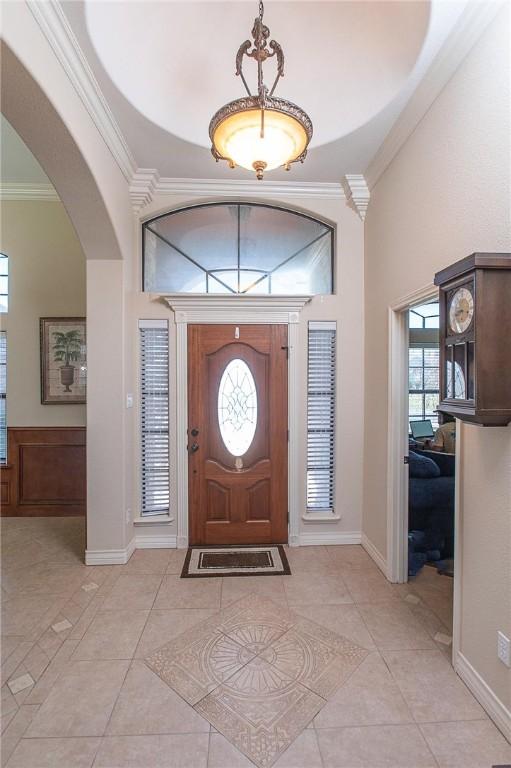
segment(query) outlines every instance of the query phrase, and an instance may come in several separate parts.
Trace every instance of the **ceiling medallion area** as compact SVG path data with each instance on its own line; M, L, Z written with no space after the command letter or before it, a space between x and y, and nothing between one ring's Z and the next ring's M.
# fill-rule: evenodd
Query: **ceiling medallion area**
M248 95L224 105L214 115L210 122L209 133L212 144L211 150L216 161L226 160L231 168L238 166L255 171L258 180L262 180L265 172L282 166L289 171L291 163L304 161L313 132L312 120L298 105L274 95L275 89L284 72L284 55L280 44L274 40L268 41L270 30L263 22L264 6L260 1L258 17L254 21L252 32L253 41L247 40L241 45L236 56L236 75L240 76ZM243 60L245 56L256 60L258 77L257 95L252 95L243 72ZM277 74L270 90L263 82L263 63L276 56Z

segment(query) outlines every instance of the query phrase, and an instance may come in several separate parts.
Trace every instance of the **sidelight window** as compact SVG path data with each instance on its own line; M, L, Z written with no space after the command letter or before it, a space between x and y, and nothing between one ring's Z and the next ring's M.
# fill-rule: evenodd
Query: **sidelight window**
M7 460L7 432L6 409L6 392L7 370L7 335L5 331L0 331L0 464L5 464Z
M294 295L333 294L333 254L334 232L332 226L301 213L263 204L213 203L178 210L151 220L143 224L143 286L145 291L158 293Z
M0 252L0 313L8 313L8 290L9 268L9 261L8 256Z
M170 499L169 411L169 345L168 326L166 321L148 320L139 322L140 338L141 406L141 436L142 440L141 475L142 496L141 501L141 516L149 515L168 514Z
M238 457L245 454L253 441L257 424L257 393L254 378L248 365L242 359L233 359L227 365L224 371L220 382L218 396L218 417L221 436L226 447L232 455Z
M308 378L307 401L307 512L334 512L335 470L335 440L336 326L336 322L309 322L308 339Z

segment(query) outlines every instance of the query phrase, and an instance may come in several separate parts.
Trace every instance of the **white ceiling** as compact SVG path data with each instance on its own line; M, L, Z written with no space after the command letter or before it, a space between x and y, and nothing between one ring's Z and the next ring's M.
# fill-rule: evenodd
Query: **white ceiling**
M257 7L255 0L228 2L152 2L113 2L64 0L61 4L81 48L139 167L157 169L161 177L246 179L251 174L241 169L229 170L224 163L215 164L210 153L207 132L210 117L222 104L243 94L241 80L234 75L235 54L240 44L249 37ZM310 113L316 135L304 166L293 166L290 174L282 170L272 171L272 179L319 182L339 181L344 173L363 173L465 8L467 2L385 2L327 2L274 0L265 4L265 20L274 38L283 46L287 68L275 94L293 100Z
M256 0L235 0L228 2L134 0L108 3L101 0L64 0L60 3L82 52L139 168L156 169L161 177L184 179L251 179L253 175L242 169L229 170L224 162L216 165L210 153L207 132L210 117L222 104L243 94L241 81L233 74L236 49L249 36L257 9ZM290 174L280 169L272 172L272 181L339 182L345 173L364 173L457 24L469 0L347 2L311 0L269 0L265 6L265 22L283 48L286 59L285 74L275 94L294 101L308 111L314 123L314 138L305 164L293 166ZM3 118L0 127L2 137L1 168L2 182L48 184L45 173L9 124ZM245 65L248 82L254 83L251 62Z
M221 105L245 94L241 79L234 76L235 55L239 46L250 34L257 9L256 3L203 2L171 3L113 3L93 2L85 5L87 32L103 67L126 100L149 120L178 138L209 148L208 126L210 118ZM401 89L416 61L427 31L430 8L429 2L406 3L342 2L303 3L281 2L267 5L265 20L270 26L271 36L284 45L285 75L276 93L298 104L311 115L315 129L311 146L318 146L345 136L366 123L391 101ZM244 59L244 73L256 94L257 68L254 60ZM271 86L276 74L276 60L271 58L264 66L266 83Z

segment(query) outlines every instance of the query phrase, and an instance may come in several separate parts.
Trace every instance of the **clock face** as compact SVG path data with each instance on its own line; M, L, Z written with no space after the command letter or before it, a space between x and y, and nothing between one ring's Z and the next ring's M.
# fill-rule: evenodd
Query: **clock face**
M451 328L454 333L463 333L470 327L474 313L474 300L471 292L467 287L462 287L457 290L451 300L449 311L449 323Z

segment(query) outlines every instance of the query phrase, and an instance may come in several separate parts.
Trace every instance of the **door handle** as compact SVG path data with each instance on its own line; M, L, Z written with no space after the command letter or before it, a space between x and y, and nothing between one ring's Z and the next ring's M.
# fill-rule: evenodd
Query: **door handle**
M194 442L191 446L190 448L190 452L193 453L197 452L199 450L199 446L198 444Z
M191 431L191 435L194 437L198 436L199 435L199 431L198 428L193 428Z

